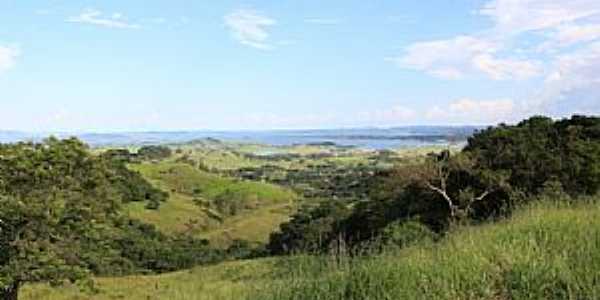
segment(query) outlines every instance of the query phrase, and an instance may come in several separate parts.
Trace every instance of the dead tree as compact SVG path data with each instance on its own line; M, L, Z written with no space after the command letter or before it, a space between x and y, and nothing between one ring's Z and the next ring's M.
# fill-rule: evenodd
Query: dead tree
M473 168L473 163L467 156L457 156L451 157L450 152L446 150L438 154L430 154L423 163L400 168L403 177L411 179L410 181L426 188L440 196L447 204L451 218L460 220L468 216L473 205L478 202L483 201L496 189L496 180L491 180L489 174L485 174ZM449 179L453 172L461 170L479 178L478 182L483 182L483 188L479 187L475 188L471 186L463 187L453 187L454 192L452 196L449 187Z

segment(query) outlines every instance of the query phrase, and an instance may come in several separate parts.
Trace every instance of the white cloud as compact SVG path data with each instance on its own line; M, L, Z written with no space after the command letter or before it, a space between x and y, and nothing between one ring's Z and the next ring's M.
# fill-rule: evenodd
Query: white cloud
M232 37L242 44L258 49L265 50L269 50L273 48L267 41L269 37L269 33L267 32L267 28L276 24L275 20L263 15L258 12L251 10L237 10L225 16L224 19L226 26L230 29Z
M459 79L472 74L482 73L495 80L518 79L526 79L538 75L540 71L538 62L511 58L495 58L499 49L498 42L472 36L458 36L451 39L415 43L408 47L404 56L393 59L400 67L418 70L439 78L448 79Z
M124 16L120 13L114 13L109 16L104 16L102 12L98 10L92 9L86 9L81 13L77 16L71 17L67 19L67 22L76 23L86 24L110 28L127 29L138 29L142 27L137 24L133 23L129 23Z
M6 47L0 46L0 73L1 73L10 69L15 65L17 57L21 54L20 53L18 49L11 47Z
M434 76L446 79L458 79L463 77L465 72L465 66L469 64L469 60L476 54L493 51L494 45L485 41L469 36L458 36L452 39L414 43L407 48L404 56L392 59L400 66L422 71Z
M481 14L490 17L495 23L495 27L496 31L508 34L517 34L522 32L552 29L562 25L587 18L600 13L600 1L596 0L568 0L564 1L550 0L495 0L487 3L480 11Z
M555 38L561 46L568 46L577 43L584 42L588 42L600 39L600 23L596 24L576 25L572 24L559 27Z
M482 124L492 124L514 119L518 112L515 104L512 99L482 100L476 100L468 98L462 98L451 103L446 107L434 106L427 111L425 115L428 120L440 123Z
M475 68L483 72L493 79L497 80L516 79L522 80L537 76L541 73L540 63L534 61L510 59L498 59L487 53L473 57L472 62Z
M547 114L558 116L576 113L595 114L600 114L600 42L595 42L576 51L560 55L553 61L553 71L547 77L538 94L533 97L527 104L528 111L536 111Z
M494 35L503 35L510 38L516 38L521 34L529 32L540 35L545 41L539 46L538 50L555 53L558 49L578 43L593 41L600 38L600 1L594 0L571 0L567 1L545 0L494 0L485 5L480 13L491 18L494 23Z
M309 18L304 20L306 23L320 25L336 25L341 23L341 21L340 19L330 18Z

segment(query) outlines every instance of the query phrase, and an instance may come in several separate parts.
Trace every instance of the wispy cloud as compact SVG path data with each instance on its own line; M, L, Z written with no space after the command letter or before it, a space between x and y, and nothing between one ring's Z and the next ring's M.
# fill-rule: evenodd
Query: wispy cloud
M275 20L253 10L237 10L223 17L225 24L229 29L233 38L242 44L251 47L262 50L269 50L274 49L272 45L268 43L269 35L267 28L276 24Z
M19 55L20 55L20 51L14 47L10 47L0 46L0 74L10 69L16 64L16 60Z
M483 74L492 79L496 80L519 79L527 79L541 74L540 63L534 60L520 59L509 57L497 57L501 45L495 41L473 36L458 36L451 39L415 43L406 48L406 53L401 56L389 59L402 67L422 71L435 77L456 80L470 75Z
M67 22L85 24L99 26L108 28L125 29L138 29L142 27L138 24L132 23L127 20L121 13L114 13L110 15L104 15L101 11L93 9L86 9L81 13L77 16L71 17L67 19Z
M519 112L517 107L512 99L479 100L467 98L458 99L450 103L447 107L433 106L426 112L425 116L428 120L438 122L450 124L456 123L467 124L492 124L504 121L511 121L517 119Z
M407 47L404 54L393 59L400 67L421 71L433 76L446 79L460 79L480 72L493 80L503 80L514 79L521 80L536 77L544 73L544 61L549 58L539 56L539 52L555 53L568 46L587 43L600 39L600 2L596 0L579 0L563 2L552 0L531 0L525 1L503 0L494 0L488 2L476 13L490 18L493 23L492 27L487 30L440 40L417 42ZM532 35L537 35L541 42L534 48L536 53L523 53L522 49L515 49L513 45Z
M304 20L304 22L311 24L322 25L337 25L343 22L339 19L335 18L309 18Z

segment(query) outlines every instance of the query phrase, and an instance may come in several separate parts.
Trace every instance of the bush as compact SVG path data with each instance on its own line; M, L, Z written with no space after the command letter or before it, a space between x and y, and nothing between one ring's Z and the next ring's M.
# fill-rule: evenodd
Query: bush
M342 222L348 217L351 211L346 204L340 201L325 201L315 207L305 207L295 214L289 222L285 223L280 226L280 231L271 234L267 248L271 254L277 255L294 253L295 252L307 252L311 253L320 252L328 250L330 244L339 238L340 231Z
M149 145L151 146L144 146L140 148L137 152L138 156L143 159L150 160L158 160L167 158L171 156L172 155L172 151L169 147L165 146L153 145Z
M419 222L415 221L394 221L386 226L382 231L378 238L383 247L395 247L402 248L425 242L432 242L438 238L437 234L432 231L426 226Z

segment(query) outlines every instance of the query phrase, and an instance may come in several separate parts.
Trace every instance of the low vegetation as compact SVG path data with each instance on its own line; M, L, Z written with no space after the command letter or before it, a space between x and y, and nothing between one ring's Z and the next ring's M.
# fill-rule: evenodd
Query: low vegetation
M78 287L69 285L59 288L42 285L29 286L24 289L23 299L113 299L117 298L138 299L224 299L358 299L599 299L600 291L597 283L600 279L600 206L597 198L570 204L549 200L534 203L520 210L511 218L492 224L456 228L436 243L424 239L402 249L391 247L372 256L352 256L338 252L322 256L297 256L235 261L163 275L117 277L96 279L97 293L82 293Z

